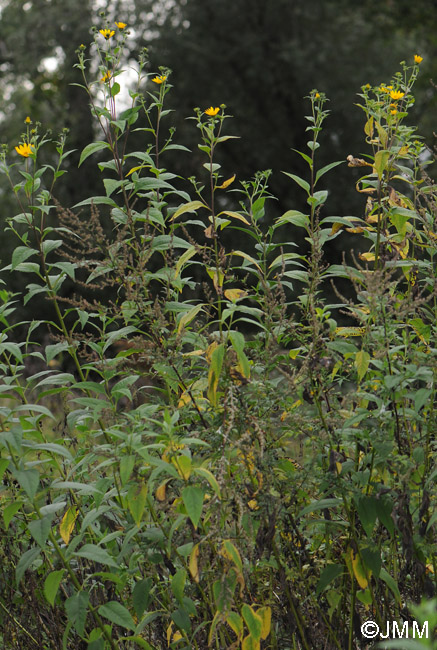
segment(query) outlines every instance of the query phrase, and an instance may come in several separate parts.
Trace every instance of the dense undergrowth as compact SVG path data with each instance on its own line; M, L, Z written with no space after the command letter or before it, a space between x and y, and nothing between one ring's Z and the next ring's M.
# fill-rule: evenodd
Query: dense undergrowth
M83 150L80 164L95 153L101 173L105 195L90 197L71 210L56 204L54 190L66 158L65 133L54 143L28 118L17 161L4 150L1 166L17 199L18 212L3 223L18 239L7 270L30 278L23 297L1 289L0 392L1 553L0 638L3 649L132 649L346 649L372 647L361 631L362 622L373 619L384 631L386 621L429 621L429 639L396 642L396 647L436 647L431 638L436 621L435 499L436 367L436 187L424 170L427 149L407 122L420 56L381 87L363 86L359 97L364 119L364 154L347 151L352 183L363 196L363 215L328 216L328 187L339 161L319 169L316 154L327 113L325 96L315 90L308 96L308 150L298 153L309 167L306 179L287 172L306 200L307 212L291 209L273 222L269 217L268 170L241 181L236 170L221 170L216 153L230 137L225 106L197 109L192 120L199 133L199 176L183 180L164 168L167 151L179 149L164 100L171 89L169 69L150 76L145 59L140 61L138 91L130 91L131 107L118 110L122 71L119 64L127 28L121 23L94 34L101 65L92 82L80 47L78 67L102 136ZM324 263L324 248L346 231L356 234L358 251L331 265ZM45 299L53 305L53 321L16 322L14 312L21 299L30 308ZM290 239L291 226L302 230L309 249L301 253ZM40 165L41 149L55 147L60 165ZM326 305L325 290L333 284L337 302ZM73 284L76 294L65 295L64 283ZM18 341L15 332L28 332Z

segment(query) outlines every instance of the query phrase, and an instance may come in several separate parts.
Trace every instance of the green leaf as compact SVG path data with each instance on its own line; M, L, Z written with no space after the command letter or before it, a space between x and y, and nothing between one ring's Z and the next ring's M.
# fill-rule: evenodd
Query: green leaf
M201 515L203 506L204 492L202 488L194 486L188 486L183 489L181 495L188 514L195 528L197 528Z
M15 573L17 586L18 586L25 572L39 557L41 551L39 547L34 547L25 552L21 557L17 564Z
M219 498L221 498L221 494L219 485L216 479L212 473L207 468L198 467L193 469L193 473L202 476L207 480L214 491Z
M122 604L116 601L109 601L108 603L101 605L98 609L99 614L113 623L131 631L135 631L136 626L130 613Z
M120 85L118 82L114 82L110 88L110 92L111 96L112 97L116 96L120 91Z
M130 455L126 455L121 458L120 463L120 476L122 487L126 484L130 477L132 473L133 469L135 465L135 455L131 454Z
M399 605L401 605L401 598L399 590L396 582L388 572L383 568L381 568L379 578L383 580L387 585L394 595L396 600Z
M331 582L341 575L344 571L344 566L336 564L328 564L324 569L321 574L316 590L316 595L321 594L327 587Z
M78 167L80 167L83 162L91 155L103 149L110 149L110 145L106 142L101 141L97 141L86 146L83 150L81 154Z
M149 604L151 596L150 592L153 585L153 581L151 577L137 582L136 581L132 594L132 599L134 608L138 618L141 618L144 612L147 608Z
M392 516L393 504L391 499L388 495L384 495L375 500L375 507L377 515L379 520L385 527L393 537L394 531L394 524Z
M315 501L310 504L301 510L298 515L298 518L300 518L306 514L317 511L322 509L331 508L336 506L342 503L342 499L338 498L327 498L321 500Z
M377 517L377 500L374 496L366 495L362 495L356 498L356 507L360 521L368 537L370 537L373 531Z
M365 567L370 570L375 578L379 577L381 569L381 557L380 552L377 546L371 548L365 547L361 549L361 554Z
M338 161L328 164L317 171L314 186L322 176L329 171L337 166L341 164L344 164L345 161Z
M236 352L238 361L241 367L242 373L245 378L250 378L250 364L248 359L244 351L245 340L243 334L234 330L229 333L230 342L231 340L232 345Z
M57 593L64 574L64 569L59 570L50 572L44 582L43 591L47 601L53 606L55 599Z
M28 524L28 528L32 536L39 545L39 546L44 547L50 532L51 527L54 516L53 514L49 514L41 519L36 519L32 521Z
M276 226L282 225L286 223L290 223L306 229L309 227L309 217L301 212L296 210L289 210L281 216L276 222Z
M86 618L89 601L89 594L85 591L80 591L65 601L65 608L69 622L71 622L73 626L80 636L82 636L84 632Z
M246 604L243 604L241 610L242 615L251 635L255 641L261 641L262 624L262 620L260 616L258 616L250 606Z
M184 594L184 590L187 576L187 572L184 568L180 568L171 579L171 587L174 594L177 600L182 604Z
M128 492L127 499L128 507L137 526L139 526L144 512L147 495L147 485L144 483L138 483L131 486Z
M301 187L306 191L309 196L310 193L310 187L309 183L298 176L294 174L292 174L288 172L281 172L283 173L291 178Z
M23 505L21 502L15 501L4 508L3 513L3 518L6 530L9 526L10 522L11 521L13 517Z
M18 265L37 253L38 252L26 246L19 246L14 249L12 256L11 265L10 267L12 271L16 269Z
M24 490L31 501L33 501L37 491L39 484L39 474L38 470L34 469L27 470L11 470L14 477L20 485Z
M9 459L2 458L1 460L0 458L0 480L2 479L5 472L8 467L9 463Z
M84 558L95 562L101 564L114 567L118 567L118 563L109 555L107 551L93 544L85 544L80 550L74 553L74 556Z

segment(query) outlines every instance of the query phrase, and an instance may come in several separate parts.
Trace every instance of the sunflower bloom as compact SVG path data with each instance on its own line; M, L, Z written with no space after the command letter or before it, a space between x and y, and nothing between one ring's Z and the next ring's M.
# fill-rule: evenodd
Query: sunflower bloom
M220 109L219 107L215 107L215 108L211 106L212 107L210 107L204 111L206 115L213 117L217 115Z
M405 94L405 93L400 91L396 91L392 90L391 92L390 90L390 95L391 99L395 100L399 100L403 98Z
M126 23L122 22L115 22L115 25L119 28L117 29L123 30L127 25Z
M102 29L98 32L107 40L109 40L113 35L114 37L115 32L114 30L106 29Z
M391 110L390 109L390 114L392 115L396 115L397 113L398 112L396 108L395 108Z
M33 146L28 143L23 143L15 147L15 149L19 155L20 155L26 158L32 153L34 149Z
M154 77L152 80L154 83L161 84L165 82L167 78L167 76L165 75L161 75Z
M109 69L100 80L102 83L106 82L110 80L112 76L112 73Z
M414 61L416 64L420 64L422 62L423 58L423 57L417 54L415 54L414 57Z
M30 124L31 123L31 119L28 115L25 120L26 125L27 124Z

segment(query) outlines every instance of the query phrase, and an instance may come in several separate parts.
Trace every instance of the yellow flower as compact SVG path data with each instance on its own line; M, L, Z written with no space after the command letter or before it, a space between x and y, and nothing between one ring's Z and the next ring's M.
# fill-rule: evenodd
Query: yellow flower
M391 99L395 100L399 100L403 98L405 94L405 93L400 91L396 91L392 90L391 92L390 90L390 95Z
M365 90L366 89L370 89L371 87L372 86L368 83L364 85Z
M105 74L100 80L102 83L110 80L112 76L112 73L109 69Z
M385 92L385 93L389 92L387 88L383 85L381 85L379 89L380 92Z
M123 30L127 25L126 23L120 22L115 22L115 25L121 30Z
M19 155L20 155L26 158L32 153L33 153L33 146L28 143L23 143L15 147L15 149Z
M320 98L320 93L318 92L316 92L314 96L315 100L316 99Z
M99 30L99 33L107 40L114 36L115 32L114 30L106 29L101 29L103 30Z
M164 75L160 75L153 78L152 81L158 84L161 84L166 81L167 77L167 76Z
M26 125L27 124L30 124L31 123L31 119L28 115L25 120Z
M390 113L392 115L396 115L397 111L398 112L396 108L395 108L391 110Z
M204 111L206 115L213 117L214 116L218 113L220 109L219 107L215 107L215 108L211 106L212 107L210 107Z
M416 64L420 64L422 62L423 58L423 57L417 54L415 54L414 57L414 61Z

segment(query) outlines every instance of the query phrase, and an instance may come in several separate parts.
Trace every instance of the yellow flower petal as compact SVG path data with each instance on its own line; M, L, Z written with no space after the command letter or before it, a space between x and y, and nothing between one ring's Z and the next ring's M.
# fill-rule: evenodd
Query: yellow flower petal
M414 61L416 64L420 64L422 62L423 58L423 57L417 54L415 54L414 57Z
M152 80L154 83L161 84L165 81L166 81L167 77L168 76L163 75L160 75L153 78Z
M391 99L395 100L399 100L403 98L405 94L405 93L401 91L396 91L392 90L391 89L390 94Z
M115 25L121 30L123 30L127 25L126 23L122 22L115 22Z
M26 125L27 124L30 124L31 123L31 119L28 115L25 120Z
M19 155L20 155L26 158L31 154L34 150L33 146L28 143L23 143L15 147L15 149Z
M218 113L220 109L219 107L212 107L212 106L205 110L205 114L212 117L218 114Z
M106 29L103 29L99 30L99 32L106 40L110 39L113 35L114 37L115 32L114 30Z
M112 76L112 72L108 70L105 74L100 80L102 83L110 80Z

